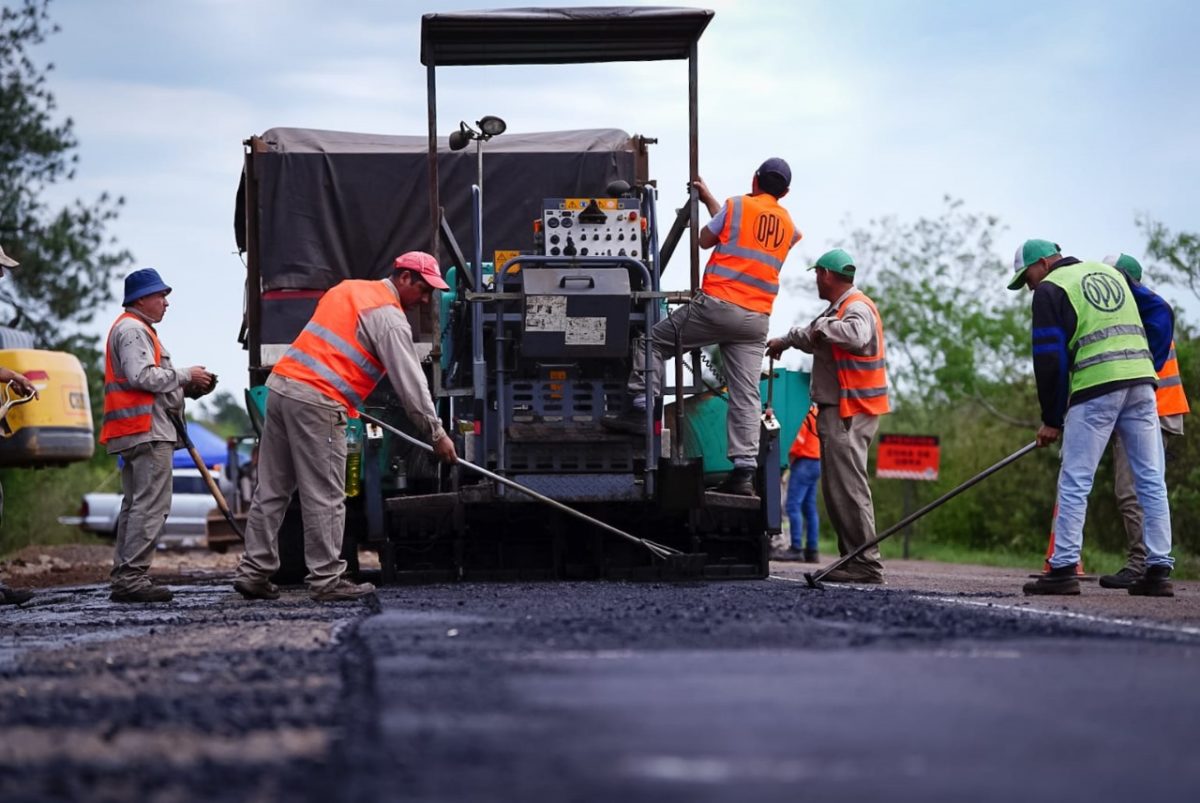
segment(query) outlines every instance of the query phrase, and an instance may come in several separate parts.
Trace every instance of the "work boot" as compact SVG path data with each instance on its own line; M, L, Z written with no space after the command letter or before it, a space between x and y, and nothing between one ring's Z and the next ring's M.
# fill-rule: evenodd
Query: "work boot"
M1076 572L1077 563L1061 567L1053 568L1034 581L1024 584L1023 589L1025 595L1080 595L1080 587Z
M754 483L755 468L741 468L735 467L728 475L714 490L719 493L748 496L756 496Z
M1102 575L1099 579L1099 585L1104 588L1111 589L1127 589L1137 580L1143 576L1143 572L1139 572L1128 567L1124 567L1114 574L1106 575Z
M804 558L804 550L793 547L789 547L785 549L776 549L772 551L770 558L772 561L795 562L801 562Z
M352 601L361 599L374 593L376 587L370 583L355 583L344 578L340 578L329 586L313 593L312 597L315 601L322 602Z
M173 594L168 588L158 585L148 584L131 589L112 589L110 596L111 601L121 603L149 603L170 602L173 598Z
M0 604L7 605L20 605L30 600L34 596L33 592L25 589L14 589L0 583Z
M281 596L277 585L265 579L238 578L233 583L233 588L247 600L277 600Z
M645 408L631 407L619 415L602 417L600 423L606 429L636 435L645 435L647 429Z
M1147 566L1145 574L1130 584L1128 588L1128 594L1137 596L1174 597L1173 585L1169 580L1172 567L1164 565Z
M855 584L884 584L883 575L868 570L852 569L844 566L831 571L819 579L824 582Z
M814 564L820 562L818 551L816 548L805 548L803 551L803 562Z

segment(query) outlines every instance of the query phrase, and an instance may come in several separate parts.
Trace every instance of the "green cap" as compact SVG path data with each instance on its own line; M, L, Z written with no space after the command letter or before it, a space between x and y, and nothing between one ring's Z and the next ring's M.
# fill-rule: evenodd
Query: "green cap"
M1114 256L1111 255L1104 258L1103 262L1119 270L1135 282L1140 282L1143 274L1143 269L1139 262L1131 256L1124 253Z
M1020 290L1025 284L1025 273L1028 267L1039 260L1060 253L1061 249L1059 245L1050 241L1039 239L1031 239L1026 241L1017 249L1014 260L1014 274L1008 285L1009 290Z
M828 270L850 278L855 276L856 269L852 257L845 251L841 249L834 249L823 254L809 270L820 268Z

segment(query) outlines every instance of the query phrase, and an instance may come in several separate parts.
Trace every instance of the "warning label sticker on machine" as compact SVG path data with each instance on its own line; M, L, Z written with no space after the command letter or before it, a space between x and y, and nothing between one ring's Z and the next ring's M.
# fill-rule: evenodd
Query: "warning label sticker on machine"
M525 331L545 331L550 332L563 331L567 329L567 317L566 313L567 301L567 296L530 296L526 298L525 321Z
M564 345L604 345L606 341L606 319L602 317L572 317L567 319Z

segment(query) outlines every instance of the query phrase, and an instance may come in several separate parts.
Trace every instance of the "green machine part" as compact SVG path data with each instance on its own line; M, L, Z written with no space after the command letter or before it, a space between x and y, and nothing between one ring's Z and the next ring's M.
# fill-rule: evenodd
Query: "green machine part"
M711 392L704 392L686 400L682 445L687 458L702 457L704 474L718 474L732 470L732 463L726 458L727 448L726 419L729 405L724 396ZM781 468L787 468L788 451L810 407L809 383L810 373L777 368L773 392L773 408L780 423L780 454ZM768 397L768 382L764 378L760 384L760 393L764 406Z

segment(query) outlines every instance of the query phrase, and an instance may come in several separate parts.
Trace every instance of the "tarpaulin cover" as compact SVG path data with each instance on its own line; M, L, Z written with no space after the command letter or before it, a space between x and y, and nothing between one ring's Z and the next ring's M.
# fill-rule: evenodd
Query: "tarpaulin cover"
M226 464L228 457L227 441L198 423L189 421L187 425L187 432L197 452L208 467ZM174 468L194 467L195 463L186 448L182 448L175 451L172 463Z
M685 59L713 16L712 10L674 7L583 7L579 8L518 8L488 11L425 14L422 19L421 62L428 66L522 64L544 64Z
M377 135L276 127L261 135L268 151L255 154L253 161L258 179L259 261L263 290L326 289L347 278L378 278L386 275L395 256L408 250L430 250L428 141L425 137ZM533 221L541 218L543 198L603 196L609 183L618 179L635 183L635 143L627 133L616 128L524 134L505 133L483 144L484 182L484 261L491 261L494 250L534 250ZM438 144L440 200L452 229L468 260L474 252L470 211L471 185L477 181L476 143L452 153L444 137ZM245 187L239 189L235 228L240 249L246 247L241 202Z

